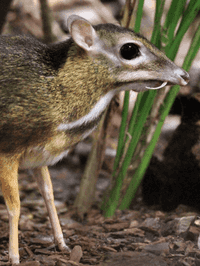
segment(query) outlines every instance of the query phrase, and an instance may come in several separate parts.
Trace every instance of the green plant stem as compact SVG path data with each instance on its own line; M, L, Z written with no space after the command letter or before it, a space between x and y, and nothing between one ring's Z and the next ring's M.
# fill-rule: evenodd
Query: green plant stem
M190 47L184 61L183 67L184 69L189 70L193 60L194 60L194 59L196 55L199 50L200 46L200 23L197 29L193 39Z
M140 103L140 102L142 98L143 93L138 93L136 102L135 103L134 109L133 109L131 118L129 124L128 131L126 134L126 140L124 141L117 140L121 142L120 143L121 151L120 149L121 154L117 159L119 160L115 160L116 164L115 166L114 164L113 176L116 176L116 171L118 168L118 173L120 169L125 157L130 143L132 138L132 132L133 132L137 117L139 107ZM122 120L124 117L123 112L122 114ZM125 123L127 123L126 120ZM127 114L128 116L128 113Z
M134 31L138 33L140 30L141 23L143 10L144 0L140 0L138 3L138 6L136 15L136 19L135 24Z
M125 94L124 99L124 103L122 113L122 119L119 134L118 144L117 151L114 164L113 171L113 176L114 176L120 160L122 154L122 150L123 148L125 135L127 123L128 112L129 102L129 92L128 90Z
M165 1L166 0L156 0L156 10L154 22L154 29L152 34L151 41L155 46L156 44L156 47L160 49L161 47L161 37L160 39L161 31L161 20L163 12Z

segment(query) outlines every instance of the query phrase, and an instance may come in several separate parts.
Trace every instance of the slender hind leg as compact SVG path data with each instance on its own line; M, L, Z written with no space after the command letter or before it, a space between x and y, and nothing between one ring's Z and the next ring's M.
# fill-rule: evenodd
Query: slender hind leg
M3 194L7 208L9 220L9 258L11 263L14 264L19 264L19 259L18 238L18 224L20 212L20 201L19 197L18 178L18 167L19 163L18 161L18 157L8 157L0 155L0 182Z
M34 175L37 181L39 189L45 201L48 212L53 230L55 242L60 250L65 250L70 251L69 247L65 244L64 240L63 235L58 217L54 202L53 190L50 175L48 169L48 167L43 167L34 169Z

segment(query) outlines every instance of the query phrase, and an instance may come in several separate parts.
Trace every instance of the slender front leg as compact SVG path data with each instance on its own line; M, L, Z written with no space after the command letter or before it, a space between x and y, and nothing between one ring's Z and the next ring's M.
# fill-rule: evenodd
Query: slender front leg
M43 167L34 169L34 175L37 181L39 189L45 201L48 212L53 230L55 242L60 250L65 250L70 251L69 247L65 244L62 232L57 213L54 202L54 198L52 184L50 176L48 169L48 167Z
M19 264L18 238L18 224L20 212L20 202L18 184L18 167L19 163L18 161L18 157L9 157L2 155L0 155L0 182L3 194L7 208L9 220L9 258L11 263L14 264Z

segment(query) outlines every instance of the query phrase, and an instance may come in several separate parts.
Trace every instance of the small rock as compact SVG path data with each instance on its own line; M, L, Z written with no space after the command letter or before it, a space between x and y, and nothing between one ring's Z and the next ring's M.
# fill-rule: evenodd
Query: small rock
M82 249L81 246L77 245L78 246L75 246L71 252L70 257L70 261L72 261L78 263L79 263L80 260L83 255Z
M150 252L154 254L159 255L164 253L165 254L169 253L169 244L168 242L165 242L161 243L151 244L144 247L144 250Z
M159 229L160 227L160 222L159 224L160 218L148 218L142 223L142 227L146 227L155 229Z
M188 217L184 217L180 218L180 219L178 223L178 228L177 230L178 234L185 233L189 228L192 222L195 218L195 216L186 216Z

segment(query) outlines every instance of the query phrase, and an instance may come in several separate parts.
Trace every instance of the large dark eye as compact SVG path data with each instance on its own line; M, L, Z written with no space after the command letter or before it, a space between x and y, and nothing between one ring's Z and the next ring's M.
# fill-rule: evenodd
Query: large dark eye
M138 57L140 53L139 51L139 47L133 43L127 43L123 45L120 50L121 55L124 59L129 60L130 60L137 57L137 55Z

